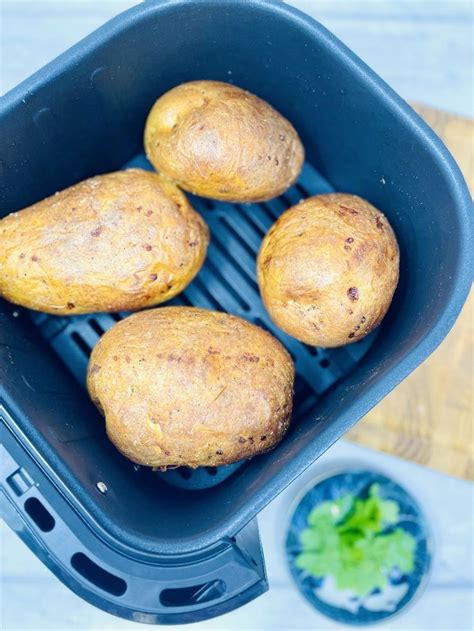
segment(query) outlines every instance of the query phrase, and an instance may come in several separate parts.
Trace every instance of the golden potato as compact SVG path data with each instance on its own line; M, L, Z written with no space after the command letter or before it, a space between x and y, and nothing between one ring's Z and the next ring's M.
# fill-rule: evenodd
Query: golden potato
M137 309L166 301L182 291L198 272L205 258L209 237L206 224L190 205L185 196L176 186L158 174L138 169L131 169L88 179L27 208L12 214L0 221L0 295L14 303L49 313L67 315L91 312Z
M312 197L286 211L271 228L264 239L258 255L257 266L258 281L263 301L273 321L288 334L310 345L333 347L355 342L366 335L380 323L389 308L398 280L399 272L399 249L393 230L382 213L362 198L347 194L327 194Z
M164 307L135 314L115 325L103 336L93 350L88 367L88 390L93 400L105 416L108 436L120 452L136 463L156 467L220 465L234 462L271 449L281 440L288 427L291 413L294 369L290 356L280 343L264 330L242 319L227 314L189 307Z
M146 154L156 169L167 175L186 190L205 197L242 202L267 200L284 192L298 178L304 159L304 149L294 127L267 103L250 93L230 84L213 81L194 81L177 86L159 98L151 109L146 123L144 139Z

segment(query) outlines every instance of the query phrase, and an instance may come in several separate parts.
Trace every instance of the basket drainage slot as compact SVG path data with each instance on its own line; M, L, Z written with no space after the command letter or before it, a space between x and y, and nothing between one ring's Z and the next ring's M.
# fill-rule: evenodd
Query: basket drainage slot
M127 586L126 582L122 579L112 574L98 565L83 553L75 553L71 559L71 565L81 576L91 583L103 590L115 596L121 596L126 592Z
M160 594L160 601L163 606L168 607L181 607L198 603L205 603L219 598L225 593L226 585L222 580L215 580L203 584L182 588L172 588L164 589Z
M192 471L188 468L179 468L178 471L180 476L185 480L189 480L192 476Z
M27 499L24 506L26 512L42 532L50 532L55 527L55 519L40 501L36 497L32 497Z

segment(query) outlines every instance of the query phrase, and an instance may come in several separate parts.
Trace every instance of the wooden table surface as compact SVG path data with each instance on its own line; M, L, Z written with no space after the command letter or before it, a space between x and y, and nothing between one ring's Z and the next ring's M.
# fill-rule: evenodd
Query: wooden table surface
M473 421L474 399L473 367L474 345L474 291L470 295L456 324L441 345L431 356L348 433L346 437L360 444L405 458L456 476L474 480L474 442ZM413 104L415 108L441 137L459 164L472 193L474 189L474 124L472 120L418 104Z
M336 466L354 463L381 470L411 490L425 511L433 530L434 550L433 568L424 595L401 616L383 626L385 631L471 631L474 627L473 604L474 577L473 558L474 496L472 484L405 460L342 440L335 445L259 515L259 524L271 590L246 606L217 619L183 627L183 631L242 630L253 631L315 629L347 629L323 617L310 608L293 586L286 567L282 547L284 530L290 508L296 497L314 477ZM468 0L291 0L295 4L311 13L346 43L403 96L467 116L472 115L472 3ZM0 627L6 631L75 630L142 630L143 626L115 618L94 608L71 592L57 580L9 529L2 525L0 529ZM0 42L3 59L0 75L3 91L10 88L115 14L135 4L134 0L2 0L0 4L2 23ZM364 442L407 456L416 435L416 459L433 465L433 455L451 445L452 436L448 426L443 448L438 440L427 452L424 442L431 412L415 408L425 397L425 380L438 371L437 383L445 384L452 375L452 367L467 357L462 334L457 331L473 318L467 312L455 326L451 336L437 352L446 354L438 369L426 364L363 421L357 428L370 435ZM374 427L375 415L385 415L383 436L390 436L392 422L407 437L405 445L397 438L381 439ZM409 392L397 402L390 399L409 386ZM458 135L458 123L449 121L450 132ZM456 415L456 405L440 402L445 405ZM430 399L430 408L438 403L434 394ZM457 474L466 475L466 466L461 466ZM415 419L422 419L419 428L415 427ZM469 365L463 376L469 380Z

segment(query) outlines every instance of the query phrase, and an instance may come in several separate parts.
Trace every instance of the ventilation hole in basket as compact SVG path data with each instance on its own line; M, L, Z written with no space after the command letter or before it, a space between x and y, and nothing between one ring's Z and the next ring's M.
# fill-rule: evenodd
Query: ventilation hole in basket
M310 354L314 356L318 355L318 350L316 347L309 345L304 344L303 346L307 349Z
M200 196L199 200L204 207L208 210L213 210L215 207L215 205L213 201L209 199L201 197Z
M247 304L242 297L227 280L223 277L215 266L212 262L208 257L206 264L206 268L215 276L218 281L228 292L235 300L239 304L242 309L248 311L250 308L248 304Z
M104 330L100 325L95 319L92 318L88 320L88 322L90 326L99 337L103 335L104 331Z
M254 276L250 275L241 265L241 263L236 255L237 253L232 253L232 248L226 248L219 240L216 235L213 235L213 247L221 253L221 255L227 258L231 257L236 265L235 269L244 276L244 277L253 287L256 292L258 287ZM255 254L252 254L252 259L255 260ZM250 251L249 249L246 251Z
M88 357L90 356L91 350L89 346L85 341L79 334L77 331L73 331L71 335L72 339L82 352Z
M75 553L71 559L71 565L80 575L88 581L104 591L116 596L121 596L127 591L127 583L121 578L109 572L98 565L83 553Z
M213 466L207 466L206 469L207 473L212 476L215 476L217 473L218 472L217 467Z
M261 203L260 206L265 210L267 214L271 219L273 223L277 220L285 209L282 205L278 203L278 198L276 198L276 204L270 203Z
M330 360L328 358L324 358L319 361L321 368L328 368L330 364Z
M267 217L271 222L273 224L280 215L281 213L277 208L273 209L267 204L266 203L263 203L259 204L260 207Z
M297 182L297 183L294 184L294 187L303 198L307 198L308 197L312 195L307 191L305 189L301 184Z
M25 501L24 507L26 512L42 532L50 532L55 526L55 519L40 501L36 497L31 497Z
M181 477L185 480L189 480L192 476L192 471L188 468L180 468L177 470L180 476Z
M111 317L117 322L121 321L122 320L122 316L118 313L110 313Z
M159 596L161 604L166 607L183 607L195 604L208 602L222 597L226 590L226 584L221 580L216 580L201 584L188 587L178 588L168 588L163 590Z
M173 303L177 305L189 306L193 306L193 304L189 299L184 293L183 293L176 297L173 301Z
M193 286L195 286L205 297L211 304L214 309L221 311L222 307L219 303L204 284L198 276L193 282ZM209 261L207 261L206 266L208 265Z
M257 233L261 239L266 233L266 229L262 228L257 221L249 211L249 209L239 204L235 204L235 207L240 211L249 226L250 225Z
M266 322L261 318L256 316L253 320L254 324L273 334L273 332ZM287 351L291 354L291 352L287 347ZM294 356L292 354L292 356L294 360Z
M229 223L225 217L221 217L220 221L226 228L226 229L231 235L242 247L253 259L256 253L254 249L250 245L236 229ZM213 234L213 239L215 243L215 238ZM223 245L222 247L225 249Z
M280 195L279 199L283 202L286 208L287 209L293 206L294 204L283 194L284 195Z

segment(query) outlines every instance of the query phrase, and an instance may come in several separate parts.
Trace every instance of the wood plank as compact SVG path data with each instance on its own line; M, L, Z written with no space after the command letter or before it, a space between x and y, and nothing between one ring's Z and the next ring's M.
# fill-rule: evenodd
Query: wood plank
M474 390L473 375L474 333L474 290L470 295L453 329L433 355L403 382L348 433L347 437L354 442L417 462L452 475L474 480L474 452L473 429ZM433 128L449 148L462 170L472 193L474 189L474 121L414 103L414 107Z

